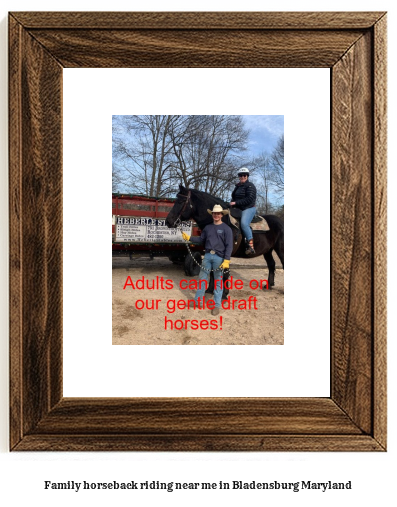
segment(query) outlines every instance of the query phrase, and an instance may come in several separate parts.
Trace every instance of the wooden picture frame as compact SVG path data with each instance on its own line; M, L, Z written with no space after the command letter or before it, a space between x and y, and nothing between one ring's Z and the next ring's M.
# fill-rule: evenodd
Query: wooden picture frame
M10 450L21 451L382 451L386 449L386 18L385 12L353 13L169 13L15 12L9 14L10 232ZM325 67L331 69L331 204L331 396L326 398L62 398L62 69L66 67Z

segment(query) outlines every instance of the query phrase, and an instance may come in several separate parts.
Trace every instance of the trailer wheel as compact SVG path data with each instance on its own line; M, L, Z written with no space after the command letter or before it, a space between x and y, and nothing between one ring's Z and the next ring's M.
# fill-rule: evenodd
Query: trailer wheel
M192 255L196 261L195 263L190 254L186 255L184 263L184 266L185 274L189 276L194 276L198 275L200 271L200 267L202 260L201 254L198 252L194 252ZM199 265L196 264L197 261Z

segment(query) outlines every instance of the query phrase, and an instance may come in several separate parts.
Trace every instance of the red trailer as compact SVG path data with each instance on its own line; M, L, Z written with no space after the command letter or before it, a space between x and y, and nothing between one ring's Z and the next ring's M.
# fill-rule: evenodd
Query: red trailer
M169 229L165 224L165 219L175 202L174 198L160 198L118 193L112 195L112 256L128 255L131 259L134 255L162 256L166 256L174 263L183 265L187 275L194 276L199 273L199 267L190 256L179 229ZM199 236L201 232L196 223L190 221L181 223L183 230L189 234ZM201 265L203 247L200 245L191 245L190 249L195 260Z

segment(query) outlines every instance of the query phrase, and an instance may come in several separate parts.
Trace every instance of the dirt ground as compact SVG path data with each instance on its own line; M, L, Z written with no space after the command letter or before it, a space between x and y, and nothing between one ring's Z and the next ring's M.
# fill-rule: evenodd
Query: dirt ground
M270 290L254 290L249 287L250 281L267 279L268 270L263 256L253 259L231 259L230 274L234 280L243 280L243 289L230 289L229 298L241 302L234 304L247 309L222 310L217 317L212 316L210 309L175 309L174 313L167 312L167 304L172 306L171 300L194 300L195 290L190 289L182 290L178 284L183 280L197 280L199 276L187 278L181 265L174 265L166 258L156 258L152 260L146 257L134 258L113 258L112 283L113 345L282 345L284 341L284 273L278 260L274 287ZM173 288L169 290L133 289L129 286L123 289L129 275L134 284L144 276L145 280L169 280L173 281ZM158 310L137 309L135 305L138 300L150 301L158 299ZM196 326L207 327L203 321L208 320L208 329L193 329L188 321L197 320ZM165 317L175 326L184 328L170 330L171 324L165 330ZM251 297L251 310L247 302L250 296L256 297L256 302ZM211 295L206 294L207 299L213 299Z

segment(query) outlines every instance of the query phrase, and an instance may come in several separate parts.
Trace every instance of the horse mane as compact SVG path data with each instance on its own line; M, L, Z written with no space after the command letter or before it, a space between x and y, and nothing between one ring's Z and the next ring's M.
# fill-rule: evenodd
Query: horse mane
M190 190L192 194L194 194L199 197L206 198L211 198L214 203L217 204L221 204L224 209L228 207L228 203L223 200L222 199L215 196L206 192L195 189L187 189Z

